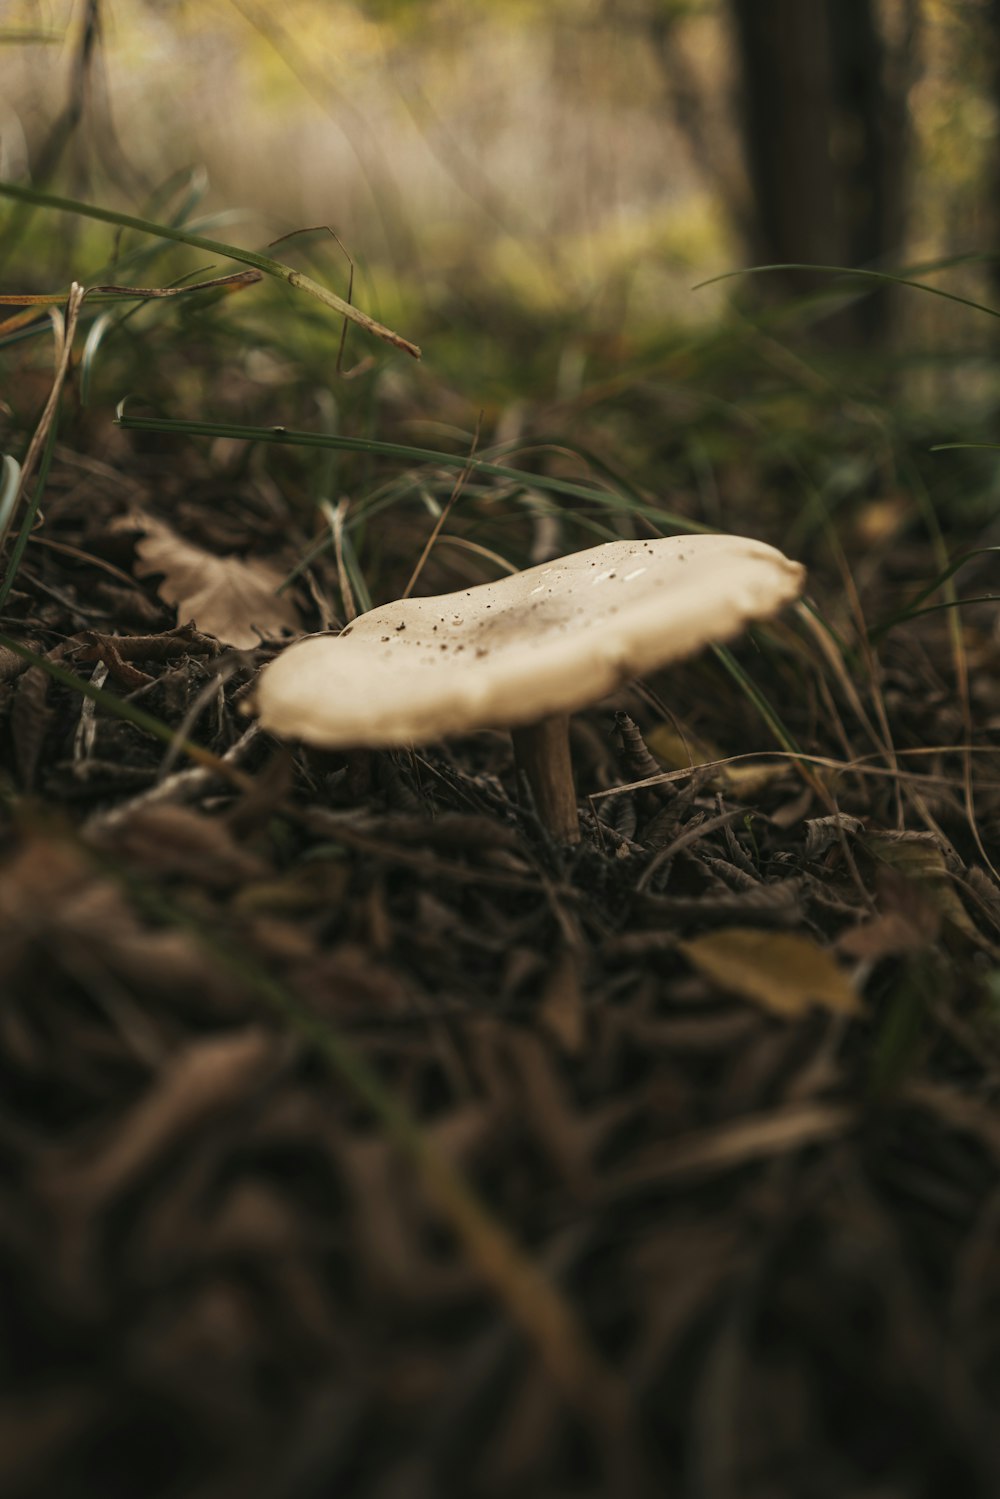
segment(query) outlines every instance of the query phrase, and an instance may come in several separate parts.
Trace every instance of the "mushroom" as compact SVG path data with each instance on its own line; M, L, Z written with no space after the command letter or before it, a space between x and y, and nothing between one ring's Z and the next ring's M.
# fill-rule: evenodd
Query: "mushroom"
M286 648L262 672L255 695L262 728L329 749L406 747L486 727L511 729L517 762L529 782L540 819L556 839L573 844L580 836L568 738L569 714L606 696L624 681L732 637L749 621L769 618L801 592L805 570L768 544L743 537L710 534L605 543L491 582L441 596L410 598L381 606L357 618L338 635L310 636Z

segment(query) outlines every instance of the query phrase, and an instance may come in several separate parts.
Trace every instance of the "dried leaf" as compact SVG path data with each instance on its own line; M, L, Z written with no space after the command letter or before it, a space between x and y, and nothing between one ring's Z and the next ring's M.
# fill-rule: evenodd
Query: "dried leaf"
M0 683L10 682L23 673L27 668L27 663L13 652L4 647L0 646Z
M211 962L190 932L177 928L149 928L129 909L120 885L98 876L81 851L57 838L41 836L28 841L0 867L0 985L6 1001L16 990L15 978L31 950L45 966L46 979L58 993L65 974L87 973L95 983L107 975L151 1004L159 996L169 996L172 1004L179 1004L178 996L190 996L200 1016L232 1009L237 991L232 979Z
M837 950L848 957L875 962L889 956L901 956L920 952L932 945L939 938L942 918L940 910L921 885L904 877L891 868L882 868L878 882L880 899L878 914L843 932L836 942Z
M139 576L164 575L157 591L164 602L177 606L179 622L193 619L198 629L237 648L253 648L263 639L279 639L301 632L301 623L293 600L276 592L284 577L282 570L265 561L216 556L185 540L155 518L144 513L136 521L145 534L136 544L136 571Z
M901 911L892 911L860 923L842 934L836 943L838 951L852 958L875 962L890 956L900 956L921 951L936 939L937 931L933 924L929 930L916 927Z
M815 1143L841 1136L854 1122L857 1114L851 1105L823 1102L793 1103L688 1133L665 1150L662 1141L637 1151L626 1168L610 1178L605 1189L610 1202L633 1191L690 1176L707 1175L730 1170L754 1161L771 1159L799 1151Z
M806 838L804 851L807 859L817 861L832 848L840 846L846 841L856 837L864 831L864 824L861 819L839 812L834 814L808 819L805 823Z
M961 866L953 855L951 861L934 833L907 832L902 834L872 833L864 841L871 854L882 863L918 885L942 918L973 941L980 941L981 937L965 908L955 886L955 876L961 873Z
M545 985L539 1010L539 1019L544 1027L564 1051L572 1055L579 1054L585 1039L585 1010L581 979L581 966L578 954L571 950L564 950L555 960Z
M112 825L95 831L93 841L100 847L135 864L147 876L176 877L192 880L209 888L223 890L250 880L264 878L269 871L266 862L256 854L239 846L224 823L182 806L138 806Z
M1000 931L1000 886L987 875L985 871L974 865L967 868L965 876L965 887L982 912L986 913L996 928Z
M52 1171L52 1189L55 1194L71 1192L91 1208L127 1188L182 1137L193 1134L209 1120L241 1108L246 1109L287 1062L288 1048L262 1027L251 1026L198 1040L176 1050L149 1089L89 1158L68 1157L59 1161Z
M814 1003L838 1013L851 1014L858 1010L858 999L854 988L828 952L809 939L793 933L774 933L750 928L730 927L678 945L679 949L702 974L734 993L755 1001L772 1013L788 1018L803 1014Z

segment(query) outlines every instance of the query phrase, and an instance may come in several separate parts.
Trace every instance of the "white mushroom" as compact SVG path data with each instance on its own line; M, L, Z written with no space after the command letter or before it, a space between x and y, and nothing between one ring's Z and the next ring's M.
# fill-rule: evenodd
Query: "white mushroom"
M573 843L580 835L568 746L568 714L604 697L624 681L732 637L748 622L769 617L801 592L805 570L771 546L752 539L721 535L691 535L662 539L612 542L560 558L498 581L440 596L408 599L379 607L359 617L338 636L313 636L288 647L262 672L255 703L263 728L325 748L404 747L482 728L511 727L518 761L530 784L539 816L557 839Z

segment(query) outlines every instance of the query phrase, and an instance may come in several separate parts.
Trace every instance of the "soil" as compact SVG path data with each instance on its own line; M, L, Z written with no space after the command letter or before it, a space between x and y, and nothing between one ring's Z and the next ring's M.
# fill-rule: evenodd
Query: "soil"
M992 1499L1000 1490L1000 1007L998 846L1000 646L990 605L918 615L884 634L878 656L824 654L819 636L793 615L734 646L735 657L811 761L775 754L776 737L717 657L700 659L575 719L573 747L584 825L579 848L554 847L534 818L505 736L487 733L405 754L323 756L268 739L243 711L253 676L278 646L233 650L168 606L136 563L135 509L144 507L214 554L271 557L288 537L281 511L249 486L219 503L206 470L167 482L149 453L109 463L61 448L0 631L64 674L0 647L0 1274L5 1377L0 1419L0 1488L7 1499L470 1499L629 1496ZM335 619L337 564L324 554L296 586L306 629ZM82 694L81 682L110 693L211 753L200 762ZM695 769L673 751L667 692L687 738L744 759ZM865 581L867 618L899 599L899 582L880 564ZM673 770L655 785L602 796L641 777L650 745ZM907 577L936 575L927 549L905 559Z

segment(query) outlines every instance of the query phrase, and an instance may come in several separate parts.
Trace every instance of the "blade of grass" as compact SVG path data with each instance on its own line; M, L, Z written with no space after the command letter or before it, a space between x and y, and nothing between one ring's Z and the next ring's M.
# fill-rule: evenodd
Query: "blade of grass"
M996 880L1000 876L985 846L976 811L972 767L974 730L970 692L968 659L959 610L951 609L946 615L951 646L956 688L962 709L963 744L959 747L962 757L963 801L967 824L985 866ZM939 568L939 585L944 589L946 603L954 603L957 597L954 573L961 564L959 559L953 568L937 512L918 466L911 457L906 464L908 488L924 521ZM929 827L938 830L925 803L919 802L919 806ZM950 841L941 833L942 847L950 847Z
M321 501L318 507L326 518L330 529L329 536L322 538L324 547L333 544L335 551L341 599L348 624L355 619L359 611L363 613L372 608L372 600L355 551L346 530L346 518L349 506L347 500L342 498L335 507L327 500ZM313 547L294 574L283 581L276 592L281 593L323 548Z
M722 645L714 645L712 649L717 658L751 701L789 755L805 759L792 734L784 725L779 716L728 648Z
M249 270L189 284L163 287L138 287L110 284L87 287L85 294L90 302L132 300L142 301L175 297L193 292L221 288L241 288L262 281L262 272ZM0 294L0 305L24 306L29 307L58 305L66 301L63 293L40 294Z
M155 186L147 196L142 216L147 219L158 219L162 214L172 226L178 226L186 221L203 199L207 190L209 181L207 170L202 164L178 168ZM167 213L169 206L176 199L172 212Z
M169 239L204 251L249 265L269 276L285 281L292 288L304 291L338 314L353 321L369 333L417 358L421 357L419 347L392 331L306 275L283 263L255 252L196 235L185 229L157 223L117 211L41 192L23 185L0 181L0 193L21 203L87 217L161 238Z
M603 540L615 540L618 532L593 518L597 514L615 515L629 512L620 497L604 493L601 502L588 509L579 506L567 511L551 500L539 501L533 496L530 508L539 513L554 514ZM436 480L421 483L411 482L381 489L374 495L364 497L357 505L352 527L385 511L415 492L426 502L427 496L436 502L434 491ZM510 483L507 492L491 485L467 483L465 493L470 498L494 503L508 499L521 503L533 492L532 476L528 475L528 482ZM490 516L491 525L501 526L509 522L519 524L523 518L517 510ZM439 486L446 499L444 483Z
M91 379L98 351L108 333L113 329L123 327L140 309L151 301L170 298L194 292L238 290L259 282L263 277L259 271L252 270L184 285L184 277L176 285L154 288L133 288L109 285L87 288L87 300L111 300L134 303L129 309L116 316L110 312L104 312L95 319L88 332L80 362L80 403L85 406L89 403Z
M988 546L964 552L960 557L950 559L948 563L929 584L922 588L905 607L871 628L869 638L876 642L896 625L926 611L921 607L929 597L947 582L972 557L1000 551L1000 546ZM931 608L949 607L960 600L954 599L942 605L935 605ZM976 602L980 600L968 600L964 602Z
M825 617L818 610L800 604L797 609L801 621L809 630L830 673L839 685L841 693L878 753L895 769L894 752L869 716L855 682L857 668L853 667L843 644Z
M25 550L36 520L47 482L58 430L58 418L54 415L49 428L31 500L26 508L19 531L12 550L9 563L0 585L0 609L2 609L11 591L22 561ZM20 485L23 490L23 477Z
M722 770L734 765L765 765L773 762L798 761L829 772L835 777L855 775L884 780L907 780L933 789L946 789L954 785L953 777L940 774L916 772L867 763L883 756L875 753L844 760L797 751L766 750L740 753L720 759L698 762L670 771L662 771L655 775L620 784L589 794L588 801L596 802L650 786L677 782L703 771ZM965 753L964 747L951 745L935 745L900 749L896 758L926 758ZM996 756L996 749L990 745L971 746L971 753ZM985 782L985 789L1000 790L1000 781Z
M319 448L336 448L360 453L461 469L468 467L476 474L508 480L518 484L572 498L594 501L629 514L639 515L655 524L674 527L680 531L709 530L686 517L641 502L619 492L496 464L483 459L378 440L304 431L282 427L260 428L227 423L130 416L126 413L127 397L118 406L115 421L122 429L152 431L196 436L227 437L249 441Z
M984 313L992 317L1000 317L1000 310L931 285L902 275L862 268L806 263L775 263L742 268L717 275L696 284L692 289L697 290L736 277L765 273L795 270L811 272L821 272L836 276L865 279L882 284L894 284L914 288Z
M750 701L788 754L796 761L799 772L812 789L824 802L828 802L828 792L811 768L811 757L803 753L775 710L729 649L722 645L714 645L712 651Z
M39 507L53 447L60 395L69 368L77 323L84 296L84 289L74 282L67 301L65 317L61 319L55 310L50 311L61 345L58 349L53 383L43 411L29 444L20 472L17 491L12 502L12 513L25 491L43 448L46 455L44 474L40 474L30 503L26 510L12 556L0 588L0 609L6 600L12 587Z
M46 321L37 316L37 308L66 300L63 293L3 297L0 305L21 305L25 309L0 323L0 349L16 342L40 336L46 331ZM135 269L150 264L165 253L165 243L134 249L122 257L117 252L96 274L118 274L127 267ZM127 301L131 292L137 293L132 299L136 304L121 319L122 324L151 299L149 288L131 288L124 294L118 285L100 284L87 289L87 302ZM226 286L248 285L263 278L260 271L249 271L218 279L213 285L224 290ZM167 296L177 295L179 290L189 291L197 288L186 284L197 271L193 271L181 276L166 289ZM216 214L198 222L206 224L228 220L232 215ZM162 289L154 289L153 298L163 295ZM200 290L212 289L203 285Z
M515 575L522 569L498 553L465 537L442 532L436 537L436 543L439 548L446 545L465 551L489 561L501 574Z
M467 462L458 476L445 505L439 512L425 544L401 596L405 599L410 597L443 526L447 518L457 501L471 474L480 433L481 412L476 425Z
M929 451L936 452L951 450L967 449L996 451L1000 448L1000 443L978 442L955 442L936 444L930 447Z
M914 609L908 612L903 618L909 620L931 613L955 609L968 605L999 602L1000 595L994 594L987 594L967 597L959 597Z
M10 455L4 455L0 461L0 547L1 547L9 529L20 487L21 466Z

